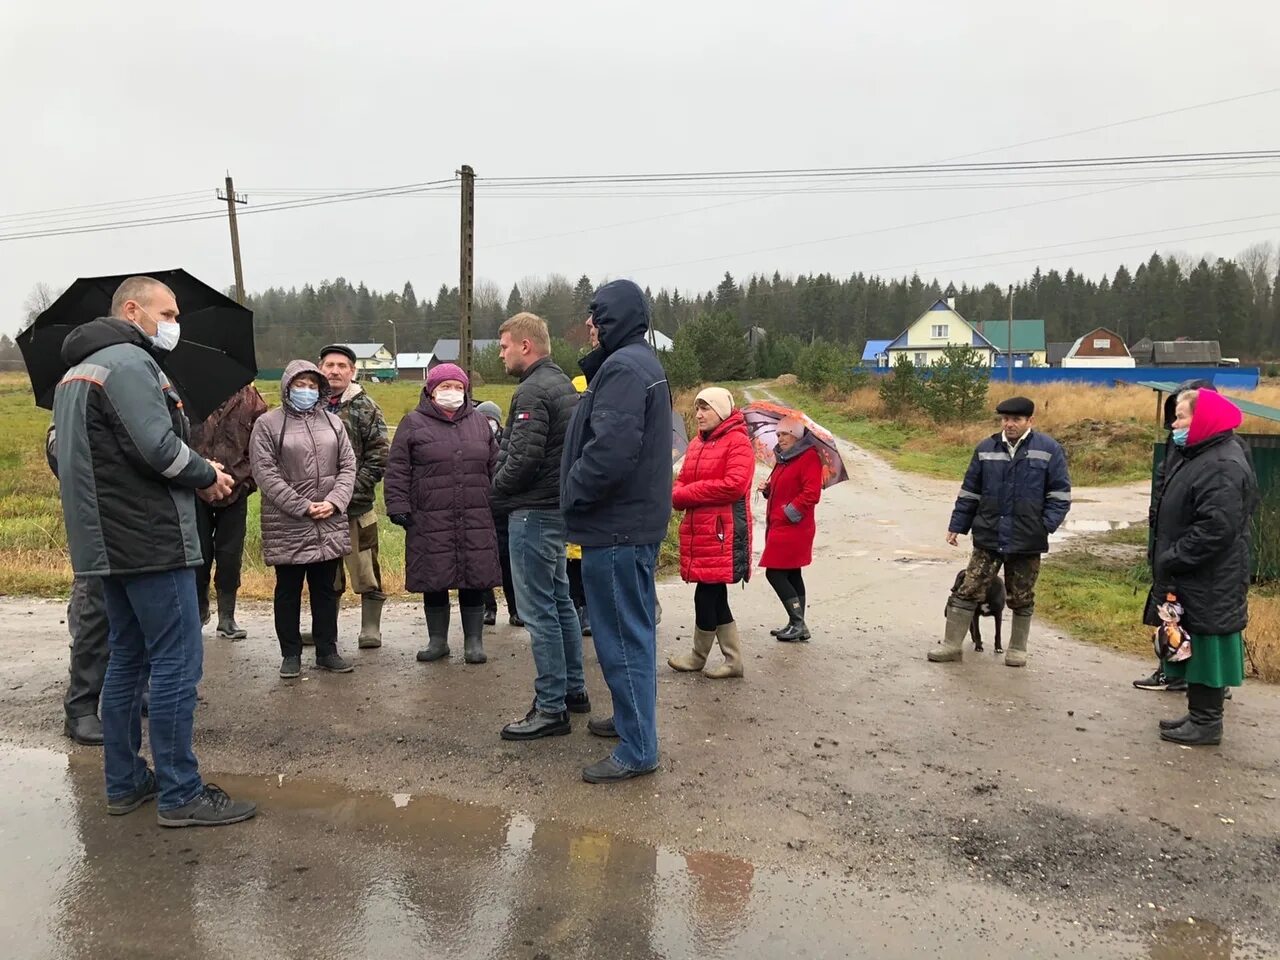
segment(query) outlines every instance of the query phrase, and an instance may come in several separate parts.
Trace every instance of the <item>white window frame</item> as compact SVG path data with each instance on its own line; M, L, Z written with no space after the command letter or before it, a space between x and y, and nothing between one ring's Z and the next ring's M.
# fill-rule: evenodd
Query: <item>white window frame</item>
M918 368L924 367L928 365L928 356L927 352L914 352L913 364Z
M1092 345L1093 349L1111 349L1112 343L1111 338L1093 338Z
M931 324L931 339L949 339L949 324Z

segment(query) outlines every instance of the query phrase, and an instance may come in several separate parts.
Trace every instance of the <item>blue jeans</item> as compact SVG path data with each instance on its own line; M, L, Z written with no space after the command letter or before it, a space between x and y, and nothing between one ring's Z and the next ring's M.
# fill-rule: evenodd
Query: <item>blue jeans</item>
M512 513L507 522L512 575L521 617L530 633L532 652L537 672L535 681L536 707L543 713L558 715L565 712L565 693L585 693L581 625L570 597L567 573L564 523L560 511L520 510Z
M597 655L612 696L614 724L620 739L612 759L629 770L650 770L659 764L656 709L657 693L655 571L659 544L618 544L603 547L583 547L582 575Z
M158 808L164 811L185 805L200 795L203 786L192 744L196 689L202 674L203 648L196 590L196 569L190 568L157 573L103 578L109 627L109 661L100 702L107 797L114 800L130 794L145 782L147 765L140 755L142 694L146 691L150 672L149 735L159 793Z

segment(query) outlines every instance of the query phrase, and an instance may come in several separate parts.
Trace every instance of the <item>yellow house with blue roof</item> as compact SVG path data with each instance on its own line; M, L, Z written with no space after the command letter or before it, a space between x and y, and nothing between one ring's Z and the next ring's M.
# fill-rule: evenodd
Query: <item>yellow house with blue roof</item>
M927 367L943 356L946 347L971 345L977 352L982 363L990 367L1001 351L954 309L954 295L935 302L887 347L890 368L898 361L898 357L905 354L916 367Z

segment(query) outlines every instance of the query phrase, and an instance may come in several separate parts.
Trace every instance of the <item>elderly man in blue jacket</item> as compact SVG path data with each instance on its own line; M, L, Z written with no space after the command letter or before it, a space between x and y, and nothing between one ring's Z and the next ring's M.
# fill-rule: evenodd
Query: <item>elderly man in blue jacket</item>
M1049 436L1033 429L1034 402L1022 396L1004 400L997 407L1003 429L979 443L967 470L950 521L946 541L954 547L960 534L971 534L974 548L962 583L952 592L942 646L927 652L930 662L961 661L963 641L976 609L1003 566L1008 603L1012 613L1012 632L1004 663L1012 668L1025 666L1036 584L1042 555L1048 548L1048 536L1059 528L1071 506L1071 487L1064 449Z

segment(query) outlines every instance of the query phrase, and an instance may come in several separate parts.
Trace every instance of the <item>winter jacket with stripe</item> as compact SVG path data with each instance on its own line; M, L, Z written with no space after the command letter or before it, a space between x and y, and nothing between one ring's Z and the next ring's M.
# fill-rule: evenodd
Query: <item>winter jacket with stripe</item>
M115 318L102 318L75 328L63 342L62 358L70 367L55 390L54 411L56 458L72 568L77 576L127 576L200 566L203 562L197 529L195 491L214 484L215 469L189 446L189 425L180 399L151 352L149 339L134 324Z
M691 440L672 493L673 508L685 511L679 530L681 576L687 583L733 583L750 579L752 552L752 524L748 501L755 464L754 454L742 413L734 410L729 417L705 435L700 434Z
M501 434L497 471L493 481L493 508L498 514L509 514L517 510L560 510L560 468L567 428L580 396L565 373L548 356L538 360L525 371L513 395L505 427Z
M949 531L958 534L972 533L973 546L995 553L1004 554L1040 554L1048 551L1048 535L1056 531L1066 517L1071 505L1071 486L1065 454L1060 445L1046 434L1031 430L1011 455L1002 432L987 438L978 444L966 474L950 520Z

